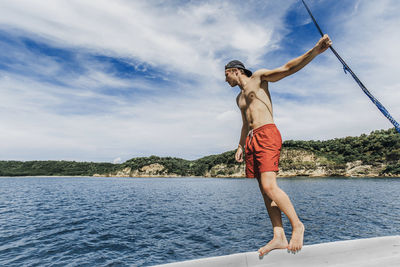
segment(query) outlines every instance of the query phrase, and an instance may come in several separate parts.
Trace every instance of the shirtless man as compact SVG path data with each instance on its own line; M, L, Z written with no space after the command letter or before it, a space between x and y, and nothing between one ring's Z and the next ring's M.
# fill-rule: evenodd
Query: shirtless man
M245 146L246 178L257 178L258 182L273 228L273 239L258 250L260 257L274 249L282 249L287 248L289 252L295 253L301 250L303 244L304 226L299 219L289 198L285 192L279 188L276 182L276 178L282 142L280 133L274 124L271 99L268 87L268 82L275 82L300 70L319 54L327 50L332 43L328 36L324 35L313 48L301 56L290 61L283 66L273 70L263 69L258 70L253 74L239 61L235 60L228 63L225 67L226 82L232 87L239 85L241 91L236 100L241 111L243 123L239 144L234 158L239 162L243 162L243 150ZM288 217L292 227L292 236L289 245L282 225L281 211Z

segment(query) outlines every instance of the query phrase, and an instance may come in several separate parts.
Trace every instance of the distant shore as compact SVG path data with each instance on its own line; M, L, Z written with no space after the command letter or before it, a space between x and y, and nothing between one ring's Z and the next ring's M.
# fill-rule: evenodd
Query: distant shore
M283 143L279 164L279 170L278 177L400 177L400 135L393 129L372 131L369 135L363 134L358 137L348 137L322 141L300 141L288 140ZM235 162L235 149L220 154L207 156L194 160L188 160L172 157L162 157L154 156L133 158L119 164L101 162L51 161L0 161L0 176L49 176L72 177L76 176L99 177L203 177L236 178L245 177L245 168L244 163Z
M211 179L215 178L220 179L254 179L256 178L238 177L225 177L221 176L217 177L192 176L175 176L171 177L165 176L128 176L130 177L124 176L69 176L65 175L65 176L60 175L50 176L41 176L43 175L37 176L29 175L27 176L0 176L0 180L2 178L138 178L142 179L151 178L183 178L181 179L190 178L198 178ZM383 178L381 179L388 178L400 178L400 176L277 176L278 179L286 179L309 178L317 178L315 179L324 178L348 178L352 179L363 178Z

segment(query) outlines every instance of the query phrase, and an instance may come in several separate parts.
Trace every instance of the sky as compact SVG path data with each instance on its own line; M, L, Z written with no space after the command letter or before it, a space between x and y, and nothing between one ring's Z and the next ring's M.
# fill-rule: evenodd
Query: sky
M152 155L177 157L191 160L236 149L242 124L240 112L235 100L240 88L232 88L225 82L224 65L232 59L242 60L249 70L277 68L312 48L321 38L301 2L297 0L204 1L162 0L139 1L117 0L112 1L66 0L1 0L0 8L0 160L69 160L120 163L132 158ZM282 135L283 140L322 140L359 135L380 129L388 129L393 127L364 94L349 74L345 74L341 65L329 50L319 56L297 73L269 86L274 108L274 120ZM329 34L333 42L333 46L371 92L389 111L395 119L400 120L400 81L397 75L400 68L399 32L400 20L400 2L395 0L370 1L364 0L307 0L308 4L323 31Z

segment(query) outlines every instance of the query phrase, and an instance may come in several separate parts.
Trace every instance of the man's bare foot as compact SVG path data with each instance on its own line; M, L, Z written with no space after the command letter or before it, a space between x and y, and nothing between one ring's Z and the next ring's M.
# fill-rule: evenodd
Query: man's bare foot
M259 254L260 258L261 257L266 254L272 250L277 249L284 249L288 247L288 243L286 237L280 238L274 237L272 240L258 250Z
M296 252L300 251L303 245L304 229L305 231L304 225L300 222L299 224L293 227L292 233L292 237L289 244L287 248L290 252L296 253Z

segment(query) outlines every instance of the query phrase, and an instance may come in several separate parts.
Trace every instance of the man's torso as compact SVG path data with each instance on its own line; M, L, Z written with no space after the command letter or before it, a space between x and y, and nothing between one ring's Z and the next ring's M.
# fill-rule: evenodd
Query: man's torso
M246 118L249 128L250 129L254 129L266 124L274 123L273 119L273 115L272 104L270 94L268 88L268 82L264 81L263 82L259 76L252 76L250 80L243 88L243 89L237 98L237 102L240 109L246 114Z

